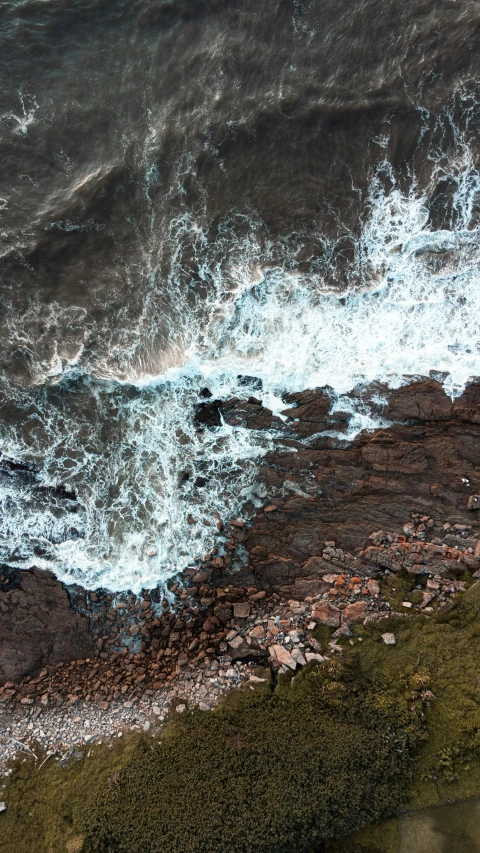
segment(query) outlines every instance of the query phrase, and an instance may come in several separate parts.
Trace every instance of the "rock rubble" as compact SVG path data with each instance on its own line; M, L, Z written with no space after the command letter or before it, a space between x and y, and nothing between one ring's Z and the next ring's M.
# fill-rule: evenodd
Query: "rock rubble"
M368 546L353 556L327 539L320 557L325 572L316 576L316 589L310 582L298 599L289 598L290 587L276 591L230 585L223 587L215 586L215 558L210 555L199 570L188 570L171 584L170 599L159 600L158 591L149 591L138 597L97 592L86 596L84 606L90 601L97 655L63 664L48 665L39 674L0 686L0 740L3 744L0 768L5 772L8 760L22 744L39 743L45 751L59 755L79 745L110 737L129 729L147 729L188 707L212 708L230 688L269 682L276 672L287 672L342 652L341 640L353 643L351 627L391 616L393 608L380 589L385 576L407 571L418 581L410 611L431 613L472 582L454 577L458 571L480 575L480 541L472 538L470 529L444 524L443 533L449 543L416 542L416 532L409 529L410 542L403 533L371 532ZM331 640L322 644L313 636L317 624L331 628ZM383 641L389 645L396 641L392 632L384 632ZM238 527L232 527L231 542L235 538Z

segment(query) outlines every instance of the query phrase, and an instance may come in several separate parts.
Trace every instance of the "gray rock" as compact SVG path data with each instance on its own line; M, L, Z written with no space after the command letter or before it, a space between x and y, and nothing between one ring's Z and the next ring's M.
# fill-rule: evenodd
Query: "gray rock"
M308 652L306 654L306 659L307 663L308 663L312 661L323 662L326 658L320 654L316 653Z
M294 648L291 653L293 660L298 664L296 665L305 666L307 662L304 656L300 650L301 649L295 648Z
M343 636L347 637L351 637L352 635L352 630L351 632L349 625L345 625L335 631L332 635L333 640Z

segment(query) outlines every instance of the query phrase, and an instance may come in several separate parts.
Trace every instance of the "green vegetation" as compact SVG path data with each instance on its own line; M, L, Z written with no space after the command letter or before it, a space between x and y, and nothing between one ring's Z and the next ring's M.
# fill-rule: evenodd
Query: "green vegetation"
M426 583L426 578L404 571L397 574L388 576L384 578L380 585L382 595L390 604L393 610L400 613L406 614L408 609L403 606L404 600L416 605L421 603ZM419 589L416 587L421 586L419 580L423 581L423 588Z
M30 757L16 759L6 792L0 795L0 799L7 799L8 810L0 816L0 853L67 853L79 853L83 840L81 831L85 804L96 791L107 790L116 778L119 771L130 761L138 747L140 736L131 734L108 745L99 745L78 750L63 767L53 758L48 759L37 750L38 758L36 762Z
M323 853L400 853L400 828L398 820L392 819L363 829L346 838L326 842ZM417 853L413 847L407 853Z
M410 678L412 709L422 699L427 706L428 738L420 753L415 779L408 792L409 807L417 808L452 799L463 799L480 793L480 620L479 616L480 584L463 595L435 617L391 618L386 622L379 622L367 633L362 626L356 629L357 636L365 636L359 653L353 653L363 674L375 672L375 676L388 681L389 685L406 683ZM380 636L387 629L395 633L397 642L395 646L385 646L380 640Z
M391 685L410 677L418 686L411 693L412 705L423 695L427 710L428 738L420 751L414 778L407 791L407 809L412 810L456 800L467 800L480 794L480 583L473 586L436 616L404 619L394 617L385 622L380 622L367 632L362 626L355 629L357 638L362 637L361 650L352 652L363 672L375 672L380 679L386 678ZM327 844L325 853L392 853L401 853L399 821L389 821L356 833L349 838ZM394 647L384 645L379 638L384 630L395 631L397 643Z
M70 842L83 837L82 853L177 851L211 851L215 853L242 851L273 851L277 853L317 849L321 839L344 834L393 812L401 805L421 730L420 716L377 679L375 685L355 667L335 662L300 672L296 677L281 679L274 692L263 690L234 692L217 711L185 713L166 730L161 742L143 735L106 762L106 746L63 770L51 762L37 772L30 760L19 765L7 796L10 808L2 818L0 850L10 853L55 853L66 849L61 828ZM88 795L89 778L95 789ZM25 821L27 811L33 814L31 821Z
M394 617L374 625L354 628L354 646L346 641L343 661L308 667L294 676L282 677L274 689L234 691L215 712L188 712L177 718L157 739L148 735L129 736L109 746L99 746L64 768L51 759L39 770L30 759L17 763L5 796L9 808L0 818L0 853L187 853L359 853L401 853L399 821L377 822L405 811L480 795L480 585L475 586L436 617ZM396 633L396 646L386 646L380 639L385 629Z
M329 653L328 643L332 640L332 636L335 631L335 628L325 625L318 624L312 633L313 637L320 643L322 653L325 654Z
M402 800L420 730L419 714L410 712L407 701L398 702L398 696L379 681L374 685L353 666L334 663L282 680L274 693L237 694L214 713L193 712L173 725L160 745L144 742L119 778L115 790L96 798L89 810L84 847L85 853L141 853L201 851L217 853L310 851L323 839L345 833L397 810Z

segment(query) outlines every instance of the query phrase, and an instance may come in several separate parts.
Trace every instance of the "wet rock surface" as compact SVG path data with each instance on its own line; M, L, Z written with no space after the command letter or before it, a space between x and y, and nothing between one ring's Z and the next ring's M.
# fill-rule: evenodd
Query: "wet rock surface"
M373 530L384 530L401 534L406 520L414 516L418 519L414 541L421 542L438 537L445 522L476 528L478 523L475 518L476 496L480 489L480 385L469 385L461 397L452 402L438 383L432 380L412 384L388 393L378 413L392 421L401 421L383 429L362 433L349 444L319 434L310 439L308 446L296 445L293 451L283 446L264 458L260 476L267 487L268 503L277 505L274 512L257 512L246 534L245 545L250 555L250 570L265 585L293 584L297 578L320 575L333 555L323 555L323 542L333 539L351 566L359 562L358 553L366 548ZM300 414L299 432L304 431L302 404L290 414ZM421 520L424 515L432 519L428 530ZM314 419L308 407L308 424ZM362 565L365 569L371 563L362 559ZM323 413L323 401L321 397L318 404Z
M263 459L261 473L266 495L247 523L244 519L218 520L218 538L209 555L161 589L145 591L139 596L64 587L49 572L2 570L0 580L0 737L3 766L20 744L38 740L50 752L68 749L75 743L111 736L127 728L146 728L189 706L212 708L231 686L269 682L277 671L288 671L342 652L342 643L349 642L353 626L388 616L393 611L385 581L410 578L407 597L396 608L407 617L445 607L480 576L480 518L475 500L480 492L480 385L472 385L453 403L436 382L427 381L384 393L381 415L394 423L387 427L361 434L351 443L319 432L334 421L322 391L296 395L280 424L275 449ZM229 402L229 416L254 429L272 425L258 400ZM321 644L314 635L317 625L327 626L330 639ZM392 633L386 628L383 635L392 643ZM348 422L343 413L336 423Z

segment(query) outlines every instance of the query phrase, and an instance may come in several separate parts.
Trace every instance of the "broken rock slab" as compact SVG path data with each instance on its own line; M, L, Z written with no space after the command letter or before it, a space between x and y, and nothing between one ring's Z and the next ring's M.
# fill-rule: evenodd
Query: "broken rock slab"
M327 601L321 601L313 605L312 610L312 618L321 624L336 628L339 628L341 623L341 612L339 608Z
M250 614L250 606L248 602L237 602L233 604L234 614L234 618L239 619L248 618Z
M294 661L300 666L305 666L307 662L305 658L300 649L296 648L294 648L291 653L291 655Z
M269 652L272 657L277 660L279 664L285 665L295 671L297 664L296 662L288 650L279 644L275 644L270 647Z
M348 605L342 612L342 625L346 625L355 624L363 622L367 614L367 605L363 602L355 602Z

